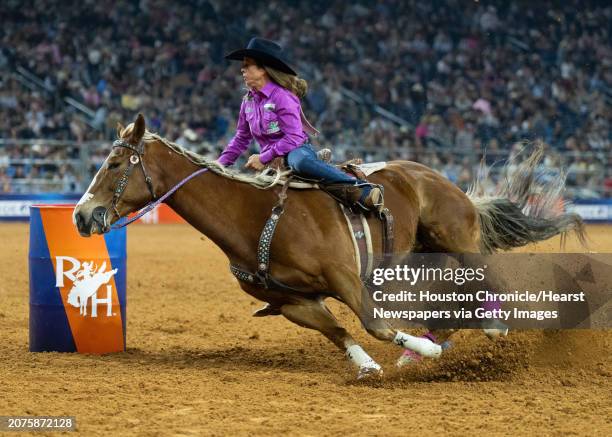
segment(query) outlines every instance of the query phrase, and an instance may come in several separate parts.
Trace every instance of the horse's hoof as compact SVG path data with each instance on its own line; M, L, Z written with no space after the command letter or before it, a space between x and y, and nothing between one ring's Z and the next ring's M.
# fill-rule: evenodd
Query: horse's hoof
M508 335L509 329L507 325L498 320L492 320L488 325L490 326L482 331L485 333L490 340L494 340L500 337L504 337Z
M485 329L483 330L485 334L490 340L494 340L500 337L504 337L508 335L509 329L507 328L503 329L497 328L491 328L489 329Z
M418 353L408 349L406 349L396 362L396 367L401 368L410 364L415 363L421 361L423 357Z
M447 340L440 344L440 345L443 351L444 351L453 347L453 343L449 340Z
M369 361L359 366L359 370L358 372L357 379L360 380L372 378L379 378L383 376L383 371L380 365L373 361Z

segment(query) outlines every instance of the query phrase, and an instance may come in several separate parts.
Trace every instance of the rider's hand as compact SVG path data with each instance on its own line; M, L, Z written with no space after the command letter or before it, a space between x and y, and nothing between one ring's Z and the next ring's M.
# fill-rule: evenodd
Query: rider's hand
M252 154L248 159L247 163L245 164L245 168L251 168L257 171L262 171L265 167L265 165L261 162L259 154Z

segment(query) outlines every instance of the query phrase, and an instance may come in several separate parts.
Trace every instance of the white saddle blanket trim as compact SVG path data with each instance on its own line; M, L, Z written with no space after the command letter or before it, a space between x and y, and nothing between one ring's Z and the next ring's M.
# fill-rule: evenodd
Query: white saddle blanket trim
M385 168L387 164L387 162L375 162L373 163L368 163L362 164L358 166L361 171L367 176L369 176L372 174Z

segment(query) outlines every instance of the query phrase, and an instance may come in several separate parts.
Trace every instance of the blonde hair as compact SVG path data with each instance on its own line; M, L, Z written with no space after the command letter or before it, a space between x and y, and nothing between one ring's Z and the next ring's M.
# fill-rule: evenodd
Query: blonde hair
M307 81L296 75L292 75L273 68L266 65L262 65L269 77L277 84L290 91L301 99L305 96L308 90L308 86Z

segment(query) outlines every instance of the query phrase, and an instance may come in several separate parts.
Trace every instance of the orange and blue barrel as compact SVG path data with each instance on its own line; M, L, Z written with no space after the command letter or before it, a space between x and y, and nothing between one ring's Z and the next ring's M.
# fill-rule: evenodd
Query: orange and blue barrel
M29 276L30 282L30 351L36 352L47 351L94 353L98 354L125 351L126 333L126 228L114 230L102 236L96 235L86 238L80 236L72 222L73 205L39 205L31 207L30 214Z

